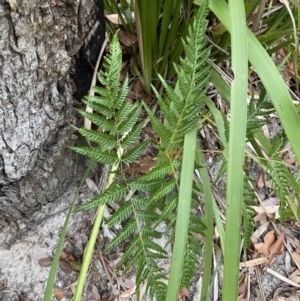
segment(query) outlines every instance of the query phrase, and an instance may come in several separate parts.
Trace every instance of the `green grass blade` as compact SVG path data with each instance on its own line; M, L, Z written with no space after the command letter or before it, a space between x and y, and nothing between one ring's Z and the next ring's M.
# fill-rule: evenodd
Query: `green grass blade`
M282 78L272 60L254 35L253 35L249 29L247 33L248 37L248 51L249 59L251 63L260 77L272 101L292 147L298 162L300 162L300 141L298 132L300 128L300 121L287 88ZM230 30L230 26L229 22L230 18L227 3L222 0L210 0L210 8L228 30Z
M213 114L214 118L218 131L220 141L222 144L225 152L227 152L227 147L228 149L227 142L225 132L224 120L220 111L216 108L215 104L210 98L206 97L204 97L204 102L211 112Z
M180 180L179 197L178 202L175 232L175 239L173 255L172 254L171 268L166 299L168 301L178 301L178 293L180 288L181 274L183 267L185 250L187 241L191 206L191 201L193 181L195 154L197 138L197 129L195 129L186 134L184 138L182 170Z
M144 86L146 93L150 94L151 90L152 72L154 63L156 60L155 53L157 53L158 46L157 37L157 27L159 12L159 8L160 0L151 0L151 9L149 9L149 2L142 0L136 0L135 4L135 8L136 24L138 40L140 51L144 80Z
M162 58L162 60L159 64L158 74L165 74L165 69L167 65L170 70L172 66L168 66L168 64L171 65L176 60L170 60L170 56L174 49L174 42L176 41L176 49L179 43L182 52L183 48L180 39L175 40L177 35L178 36L180 8L183 0L166 0L164 6L162 24L160 35L159 44L159 59ZM185 24L186 29L188 26L188 24Z
M228 301L237 300L238 294L239 260L241 234L240 230L241 224L241 208L243 192L243 171L245 144L247 120L247 112L248 60L246 25L246 18L244 8L244 1L240 0L230 0L229 3L231 36L232 60L232 68L234 75L234 80L231 87L231 118L229 136L227 179L226 210L225 252L224 257L224 267L223 292L222 301Z

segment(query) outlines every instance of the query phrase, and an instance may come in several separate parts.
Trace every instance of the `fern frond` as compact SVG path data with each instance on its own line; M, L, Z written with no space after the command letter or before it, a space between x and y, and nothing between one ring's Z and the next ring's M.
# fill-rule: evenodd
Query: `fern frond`
M282 149L284 145L285 140L283 134L282 135L278 135L274 138L272 142L270 152L269 150L269 155L270 159L274 158Z
M137 179L137 180L130 182L130 188L133 190L135 190L143 192L148 192L157 189L161 186L161 180L151 181L148 182L144 181L140 181L140 179Z
M206 226L204 222L202 221L201 217L197 216L195 213L191 212L190 217L190 230L191 232L200 234L204 236L204 231L206 230Z
M143 256L144 250L141 248L135 248L133 256L131 256L130 260L127 261L124 269L123 270L122 274L125 275L132 267L137 266L138 269L139 259ZM122 266L119 263L118 267L120 270ZM136 279L138 279L137 277L139 276L137 272L136 274ZM140 239L137 240L140 242Z
M116 236L110 241L109 246L110 247L106 249L110 249L118 245L122 242L126 240L128 238L136 231L137 227L136 223L134 220L130 220L130 222L129 220L120 232L119 232L117 236Z
M177 123L178 117L176 113L170 109L170 108L165 102L159 94L153 85L153 87L152 88L154 92L156 97L157 97L157 101L161 110L161 111L166 119L170 126L170 128L175 128Z
M95 95L93 96L86 96L84 97L85 103L87 103L89 105L93 104L100 105L111 111L111 103L108 97L109 97L108 91L103 88L97 87L93 87L93 90L102 96ZM105 95L106 94L108 95Z
M163 78L159 74L158 76L164 87L167 94L171 101L174 106L175 112L175 113L178 117L179 115L182 111L184 107L184 103L182 102L180 98L175 92L173 88L166 84L166 83Z
M128 164L134 162L147 148L149 144L149 140L146 140L139 144L138 144L128 151L122 156L122 161L124 164Z
M139 195L133 195L131 199L132 204L134 205L137 210L144 210L145 206L146 207L148 200L148 199Z
M110 217L106 223L108 227L112 227L115 225L120 223L124 221L131 216L132 212L132 207L130 202L124 202L126 203L122 204L115 214L114 214Z
M154 129L161 139L162 139L167 142L169 141L171 136L172 136L172 131L168 129L162 124L159 121L154 115L152 111L145 105L145 109L146 109L152 125Z
M115 117L119 124L120 123L126 120L131 112L132 108L133 109L132 105L128 102L124 102L120 109L117 112L115 116Z
M227 171L228 163L228 162L224 156L225 155L221 155L219 159L219 160L223 160L223 161L220 168L217 176L215 180L215 183L217 183L223 175L225 175Z
M254 183L256 181L247 175L248 171L247 169L244 169L245 175L243 181L243 196L242 207L243 225L244 229L243 234L244 241L243 245L246 249L250 247L251 239L255 225L254 217L256 213L254 209L250 206L252 205L256 205L255 199L256 199L255 191L253 187L250 183Z
M130 243L125 250L123 256L122 256L120 261L118 264L117 269L120 270L125 263L125 262L129 260L133 253L137 253L134 251L139 250L141 250L140 245L140 240L139 236L136 235L131 241ZM111 248L109 244L104 250L104 253L106 253L111 250ZM133 264L129 265L130 264L125 265L130 269L131 268ZM125 270L123 274L127 273L126 272Z
M165 249L163 247L156 243L150 240L147 240L144 244L149 250L153 250L154 251L158 254L160 254L161 258L166 258L168 254L167 253Z
M117 151L102 151L98 148L84 147L68 147L78 153L90 158L98 162L103 164L107 164L112 165L118 161L118 156L116 152Z
M74 126L72 126L73 128L79 132L82 136L87 138L89 141L94 142L101 146L102 150L110 150L115 148L116 146L117 148L118 143L113 135L102 133L94 130L90 130L83 128L78 128Z
M145 222L150 221L157 220L159 216L160 215L154 212L151 212L145 211L143 212L138 212L136 215L136 216L140 222L141 221Z
M128 148L133 144L135 143L138 138L140 138L140 134L142 130L144 124L140 123L136 125L131 129L131 130L125 137L124 139L123 136L121 142L120 140L120 145L123 149L127 149Z
M153 204L152 203L157 201L161 199L174 190L176 186L176 180L174 179L172 179L164 183L153 195L149 200L149 204Z
M127 75L121 87L121 89L117 89L118 92L117 97L116 99L113 99L113 106L115 110L121 110L122 106L124 106L125 102L124 101L126 98L129 90L128 83L128 77ZM119 122L118 116L116 116L116 120Z
M107 117L96 115L97 114L87 112L77 109L77 113L78 112L85 118L89 119L92 123L96 125L102 129L111 133L112 133L115 127L115 123L111 120L105 118Z
M114 112L112 112L112 110L108 108L107 107L100 104L98 104L95 102L89 101L85 99L83 99L82 102L93 109L96 112L101 112L106 118L111 119L113 116Z
M78 212L83 210L87 210L98 206L104 205L108 203L118 202L119 201L125 197L128 191L127 192L128 189L126 185L120 185L116 184L114 185L109 187L104 193L100 194L92 199L92 200L76 209L74 212Z
M145 226L141 228L141 230L142 234L146 236L147 237L151 237L155 239L160 239L162 237L162 233L159 232L152 228L148 226Z
M160 165L156 166L147 174L143 176L138 180L140 181L147 181L162 178L168 175L173 174L174 170L178 170L180 168L181 164L182 163L178 160L174 160L172 163L172 165L170 161L166 161L166 162Z
M287 199L286 199L289 195L288 187L289 187L288 177L287 172L288 172L283 163L284 162L271 161L269 162L268 163L268 171L270 174L272 178L272 185L275 192L277 196L280 200L280 204L279 211L281 221L282 221L286 218L287 208ZM275 150L280 146L278 145L274 147L274 151Z
M139 266L141 266L141 271L136 275L140 277L140 280L145 280L147 279L146 292L147 293L149 293L150 298L153 299L155 295L157 301L161 301L165 300L165 296L167 287L165 283L162 280L167 277L163 274L163 269L156 266L155 263L151 262L148 260L144 266L142 261ZM139 282L136 283L138 287L142 282L143 281L137 281Z
M185 253L185 257L183 269L181 279L181 287L189 288L191 283L192 279L196 272L198 267L200 266L200 257L196 257L199 256L201 255L201 249L199 245L199 240L197 250L196 248L192 248L194 242L192 242L192 236L190 236L187 243ZM194 252L196 251L197 253Z
M126 120L125 120L120 123L118 123L117 130L117 131L123 135L127 134L132 128L136 123L139 117L141 110L141 106L137 106L139 107L134 108L129 115Z
M197 17L189 30L189 35L183 44L186 53L185 58L181 60L181 67L174 66L177 76L177 82L175 90L171 87L160 77L162 83L169 99L160 96L158 92L154 89L163 117L162 121L144 104L154 130L160 139L157 146L157 165L146 175L136 180L128 180L121 167L121 176L126 184L114 184L103 193L76 210L80 210L110 203L125 200L124 204L119 207L107 223L110 227L122 222L123 228L107 246L106 251L126 241L128 245L120 262L120 266L125 265L124 272L136 265L136 286L140 286L142 282L147 281L146 290L149 294L151 299L164 300L166 292L166 285L163 280L167 278L164 270L157 263L168 257L164 248L157 243L164 233L158 230L158 225L164 221L167 226L166 233L173 232L176 219L176 209L178 198L179 181L182 163L182 156L184 135L196 126L199 119L202 102L202 96L206 93L211 69L207 61L210 52L205 35L207 20L201 20ZM121 50L113 48L110 54L104 60L104 72L99 72L99 80L106 88L95 88L96 98L86 98L87 103L92 103L93 108L106 108L105 113L97 110L93 113L79 112L84 116L100 127L101 131L96 132L83 130L79 132L105 149L81 148L81 152L90 157L101 161L108 160L111 165L117 162L123 164L130 164L144 152L148 145L148 140L138 143L139 135L143 126L138 122L142 106L134 106L125 101L128 89L127 79L121 87L118 78L120 72ZM196 246L196 240L193 235L204 232L205 226L200 217L191 212L189 230L190 236L187 243L187 253L182 278L184 283L189 283L199 263L200 248ZM198 191L193 191L192 203L198 205ZM130 199L125 198L129 191L134 193ZM106 156L111 155L110 161ZM116 144L112 143L115 137Z
M245 249L248 249L250 247L251 241L251 237L253 233L254 227L255 229L255 224L254 217L256 213L254 209L247 205L246 205L245 202L242 203L243 219L244 232L243 235L244 241L243 245Z

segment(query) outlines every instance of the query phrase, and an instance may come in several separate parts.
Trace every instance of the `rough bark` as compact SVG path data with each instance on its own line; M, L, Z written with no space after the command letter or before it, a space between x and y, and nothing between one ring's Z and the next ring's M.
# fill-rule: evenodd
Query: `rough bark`
M45 0L0 0L0 161L0 220L13 217L18 218L25 214L27 215L40 208L44 204L53 200L64 192L70 184L78 180L82 173L84 167L81 161L77 156L65 147L74 143L76 138L68 123L76 123L74 105L75 97L80 98L87 92L96 59L104 38L104 25L103 4L102 0Z

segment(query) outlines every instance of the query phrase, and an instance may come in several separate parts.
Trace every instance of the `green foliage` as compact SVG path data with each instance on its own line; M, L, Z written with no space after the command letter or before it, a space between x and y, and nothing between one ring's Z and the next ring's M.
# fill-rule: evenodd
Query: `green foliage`
M277 196L280 200L280 204L279 211L281 221L287 218L287 204L288 206L287 198L289 195L288 186L289 188L289 172L285 165L284 165L282 161L278 161L278 154L283 147L285 140L283 135L278 135L273 139L272 147L269 153L268 171L272 178L272 185L275 192Z
M104 71L100 71L98 75L98 80L105 87L93 87L97 96L87 96L84 101L87 105L95 110L93 113L85 112L79 109L78 111L82 116L88 119L100 129L97 130L77 129L82 136L86 137L88 141L92 142L97 146L93 147L70 147L71 149L100 163L112 165L115 164L127 164L131 163L143 153L149 144L148 141L136 144L138 138L142 128L142 123L137 123L141 110L141 106L136 106L129 103L125 100L128 92L128 79L126 79L121 87L119 83L119 76L122 67L121 60L121 49L117 41L116 35L111 41L111 52L104 58ZM79 209L85 209L104 204L96 198ZM110 199L113 203L116 199Z
M244 242L243 245L245 249L249 248L250 246L251 241L250 241L255 225L254 217L256 214L255 210L251 207L249 206L254 205L256 205L255 199L256 199L255 191L253 187L255 180L250 177L246 175L244 176L243 197L242 209L243 225L243 230L244 228L243 235ZM245 170L245 174L249 171Z
M173 238L178 197L179 180L182 162L183 139L186 134L197 125L203 96L208 86L210 71L210 67L207 61L210 53L205 34L207 23L205 19L207 12L202 10L190 29L188 37L183 43L186 54L185 58L180 60L181 66L174 66L177 76L177 90L171 87L160 77L171 104L161 97L153 86L153 89L166 122L160 121L148 107L144 105L156 134L160 136L160 141L157 165L145 175L137 179L126 179L120 168L118 172L126 184L116 183L110 186L106 191L80 207L76 211L88 209L94 207L123 201L119 208L106 223L110 228L122 222L123 227L105 249L106 252L123 243L127 243L127 247L118 267L125 272L135 265L137 290L142 282L147 281L147 291L152 299L164 300L166 291L165 271L157 265L163 259L168 259L165 249L156 242L164 233L157 228L164 224L170 238ZM94 110L93 114L79 111L82 116L91 120L98 130L76 129L82 135L88 139L93 145L88 147L71 147L75 151L101 163L120 166L131 163L141 155L149 143L146 141L136 144L143 126L137 121L141 110L141 106L132 105L124 100L128 90L127 79L120 88L118 78L121 68L121 58L120 49L114 36L111 46L111 53L105 58L104 71L99 74L99 81L104 87L95 87L96 96L85 98L84 102ZM200 217L191 212L189 230L190 236L187 242L186 254L181 281L184 286L188 287L199 263L201 251L199 247L199 242L194 235L203 235L205 226ZM198 191L193 191L193 202L197 205Z
M258 98L257 103L254 99L254 95L253 93L248 106L247 123L247 132L246 134L248 139L252 138L254 133L269 121L265 117L270 114L270 110L274 110L274 108L264 88L263 87Z
M193 1L171 0L159 1L161 0L152 0L151 4L143 0L129 0L125 1L109 0L104 1L105 8L109 13L118 15L122 24L122 30L138 38L139 52L140 59L136 61L136 49L135 45L132 46L124 45L125 51L133 55L132 63L136 70L143 70L143 75L142 82L147 93L151 93L151 82L155 85L160 83L152 79L157 79L157 74L164 74L166 78L170 79L175 73L173 64L169 62L177 63L184 50L181 38L186 36L188 32L188 25L192 22L195 11L193 5ZM120 27L108 22L110 31L114 32ZM133 11L135 15L135 21L132 17Z

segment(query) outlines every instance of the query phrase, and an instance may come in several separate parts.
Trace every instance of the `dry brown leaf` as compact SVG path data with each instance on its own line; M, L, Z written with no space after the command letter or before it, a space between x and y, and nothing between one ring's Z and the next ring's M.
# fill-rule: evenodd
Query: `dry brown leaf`
M73 255L72 254L68 254L67 261L70 262L75 262L75 259Z
M259 222L260 225L262 225L266 223L267 223L268 219L267 220L267 215L264 211L263 213L260 213L255 216L254 219L255 222Z
M284 233L282 232L274 244L270 247L269 251L271 252L269 253L277 254L281 254L282 250L282 248L284 240Z
M127 99L128 98L136 100L142 100L144 98L144 94L142 93L137 93L133 91L128 91L127 95Z
M294 271L288 278L296 283L300 284L300 273L299 269L298 269Z
M92 300L96 301L100 301L101 299L99 292L96 286L94 285L92 285L92 295L91 293Z
M38 259L38 262L40 266L44 267L48 267L52 265L52 261L53 259L49 257L45 258L42 258Z
M293 295L288 297L287 296L286 301L299 301L299 298L297 296Z
M259 253L263 253L268 251L269 249L273 244L275 240L275 236L274 234L275 230L272 230L268 232L264 237L264 243L263 247L262 247L256 251Z
M123 73L122 72L119 76L119 80L122 84L123 83L127 76L127 74Z
M284 233L282 232L276 241L269 249L268 261L266 263L267 266L271 261L272 260L274 255L276 254L280 254L282 250L283 246L284 238Z
M73 295L75 294L76 288L73 284L70 284L69 287Z
M183 287L182 287L179 292L178 295L178 300L181 300L184 296L188 298L189 298L189 292L187 288Z
M255 230L251 237L251 240L254 244L257 243L260 238L263 234L264 233L266 232L270 222L265 223L267 224L263 224L256 230Z
M64 261L59 261L59 268L66 274L71 274L73 271L68 263Z
M118 14L108 14L110 15L106 15L106 18L111 22L114 24L121 25L122 23L120 19Z
M263 202L262 200L262 204L266 207L267 206L274 206L279 205L280 202L278 198L276 197L272 197L274 198L269 198L264 200Z
M291 165L296 163L297 162L295 157L287 159L284 159L284 161L285 163L290 164L291 164Z
M139 94L143 92L143 87L140 81L136 81L132 90L134 90L132 91Z
M136 286L132 286L134 287L130 288L122 293L120 295L121 298L124 298L132 296L135 292L136 290Z
M54 290L53 294L54 294L55 297L59 299L63 299L65 296L64 291L60 290Z
M263 172L264 173L261 173L258 179L257 184L256 184L258 189L262 189L265 185L265 181L267 174Z
M118 32L118 37L121 43L125 44L124 45L129 47L137 43L138 40L137 37L121 29Z
M68 256L66 252L62 251L60 255L60 260L66 260Z

